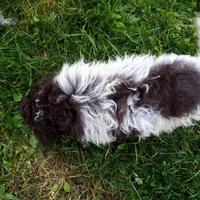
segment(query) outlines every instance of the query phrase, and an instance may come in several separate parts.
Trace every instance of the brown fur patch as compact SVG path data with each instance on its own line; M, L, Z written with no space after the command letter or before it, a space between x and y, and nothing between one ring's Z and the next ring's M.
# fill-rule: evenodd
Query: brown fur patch
M177 61L171 64L164 64L156 67L151 70L149 76L144 80L143 84L147 84L151 87L147 94L144 92L138 106L142 106L149 105L155 108L155 110L159 110L163 116L168 117L180 117L186 115L191 112L195 110L200 102L200 72L193 68L195 67L179 61Z
M111 97L115 102L117 105L116 117L119 123L121 123L123 119L125 113L127 109L127 98L132 94L134 94L134 92L128 88L131 87L131 82L127 81L123 81L122 83L115 88L116 89L116 93L111 96Z
M119 85L114 89L116 89L116 93L109 97L114 100L117 106L116 117L117 120L119 124L121 124L123 120L124 115L126 114L127 108L127 100L130 95L137 95L135 94L140 92L138 90L136 91L131 90L130 88L136 88L136 84L132 81L126 80L128 81L124 81ZM130 138L136 140L138 140L139 133L135 130L132 130L132 133L130 134L123 133L122 131L118 129L117 131L112 134L118 139L121 140L125 140Z

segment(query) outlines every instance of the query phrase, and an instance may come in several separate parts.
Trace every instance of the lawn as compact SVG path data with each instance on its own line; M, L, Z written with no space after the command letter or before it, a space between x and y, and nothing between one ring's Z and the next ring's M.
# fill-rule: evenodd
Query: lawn
M86 61L97 60L106 60L120 55L136 53L149 53L158 55L163 53L196 54L196 39L194 21L195 14L197 7L195 0L81 0L6 0L0 0L0 8L6 17L20 15L20 22L14 26L7 27L0 32L0 199L7 200L116 200L196 200L200 199L200 125L187 128L181 128L170 134L164 134L159 138L152 137L142 141L138 144L131 141L124 143L117 143L110 146L98 148L94 146L83 148L80 143L69 138L64 138L51 148L45 148L40 145L20 117L19 106L20 99L26 94L32 82L47 73L59 70L65 61L71 63L83 57Z

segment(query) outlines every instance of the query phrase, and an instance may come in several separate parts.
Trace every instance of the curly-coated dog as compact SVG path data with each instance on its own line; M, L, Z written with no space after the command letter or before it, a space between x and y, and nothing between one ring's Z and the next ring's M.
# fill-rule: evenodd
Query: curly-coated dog
M149 55L134 55L121 57L105 62L96 62L86 63L82 60L70 65L66 63L58 74L46 76L32 86L27 96L23 98L21 105L22 114L25 121L30 125L42 144L47 145L55 141L55 139L63 135L69 135L87 143L93 143L98 145L111 143L119 138L129 138L133 137L144 138L153 135L157 136L163 132L170 132L177 127L192 125L194 121L200 120L200 58L186 55L165 54L157 57Z

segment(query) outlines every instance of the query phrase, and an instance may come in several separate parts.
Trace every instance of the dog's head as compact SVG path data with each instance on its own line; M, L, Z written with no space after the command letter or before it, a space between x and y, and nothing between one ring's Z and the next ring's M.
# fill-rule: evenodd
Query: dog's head
M52 143L60 136L67 134L71 134L74 136L78 136L81 132L81 122L78 113L77 105L71 100L71 97L64 93L59 87L57 83L52 75L48 75L42 79L32 86L27 96L24 97L21 103L21 112L23 117L25 121L32 129L39 139L43 145L48 145Z

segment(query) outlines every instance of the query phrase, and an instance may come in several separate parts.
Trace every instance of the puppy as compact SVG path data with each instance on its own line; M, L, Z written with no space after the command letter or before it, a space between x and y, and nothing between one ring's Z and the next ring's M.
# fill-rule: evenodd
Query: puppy
M194 121L200 120L200 58L187 55L164 54L158 57L149 55L136 55L126 56L105 62L96 62L86 63L82 60L70 65L66 63L58 74L46 76L32 86L27 96L24 97L21 103L21 110L23 118L37 136L43 145L49 145L62 135L71 136L85 143L92 143L98 145L105 145L122 138L145 138L151 135L157 136L163 132L171 132L176 128L182 126L188 126L192 125Z
M128 56L104 63L86 63L80 61L70 66L66 63L59 74L47 76L33 85L28 95L23 100L21 104L22 115L26 122L31 126L41 142L45 145L49 144L61 135L68 134L85 142L90 142L98 145L103 144L107 144L114 141L118 138L137 136L143 138L153 135L158 135L162 132L171 132L175 127L192 125L193 120L200 120L200 62L198 58L189 56L180 56L171 54L157 57L147 55L143 56Z

